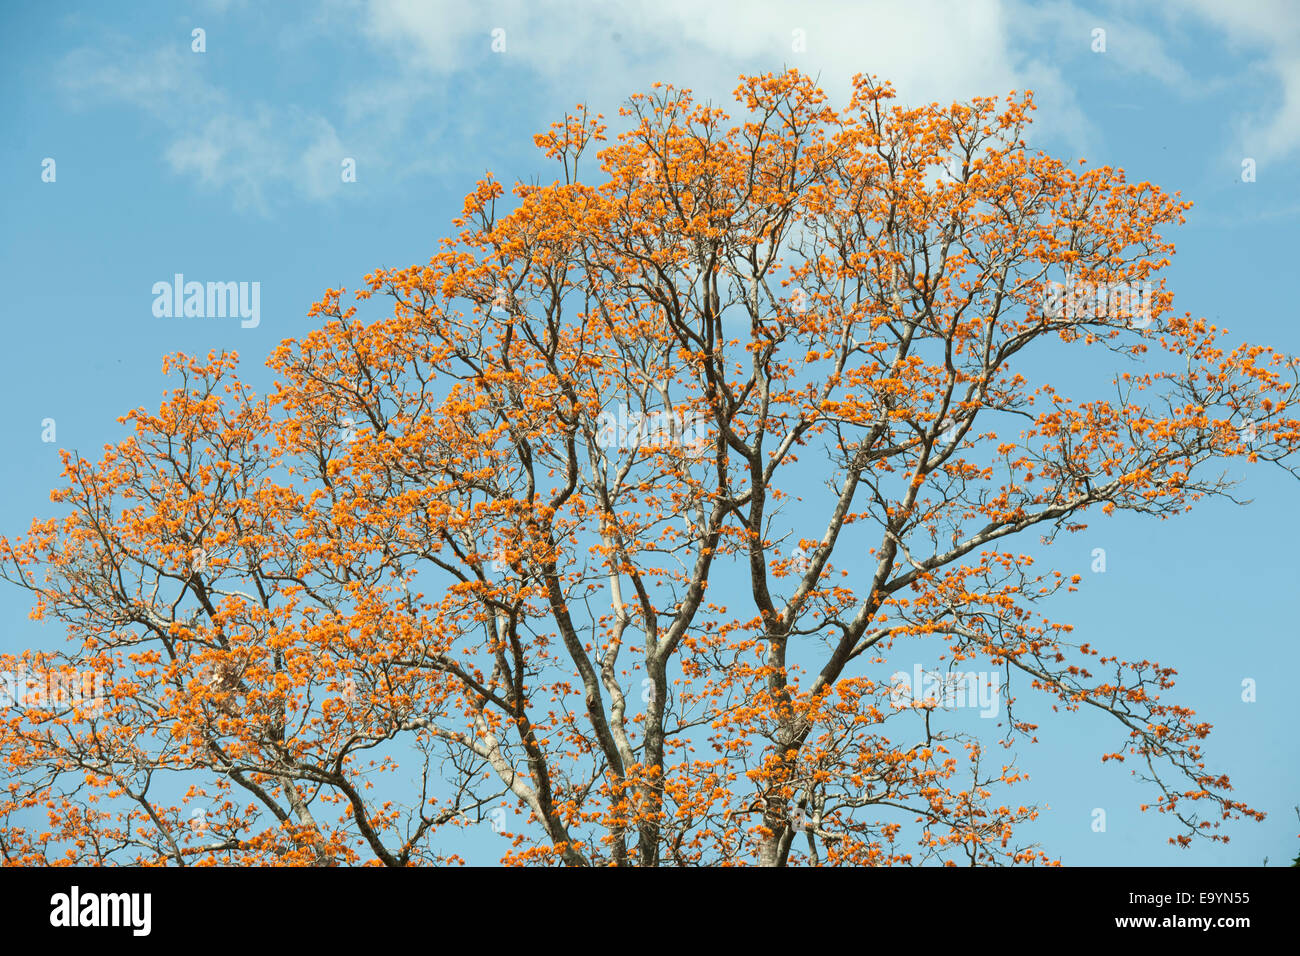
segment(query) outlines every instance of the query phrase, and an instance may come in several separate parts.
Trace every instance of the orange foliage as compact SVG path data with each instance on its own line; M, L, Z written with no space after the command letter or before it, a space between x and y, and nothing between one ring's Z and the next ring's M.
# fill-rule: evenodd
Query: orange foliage
M325 325L275 350L276 393L260 398L237 379L235 355L168 359L178 385L156 414L131 412L134 433L93 463L65 454L64 519L37 522L22 540L0 539L2 571L68 629L66 652L0 659L0 670L92 672L108 691L92 705L62 698L4 712L0 847L8 863L407 864L454 862L439 834L489 820L510 836L507 862L635 865L1051 862L1016 831L1040 811L1003 795L1022 773L953 724L940 701L900 702L888 676L899 647L938 646L951 662L981 659L1016 687L1117 718L1121 741L1105 759L1136 760L1184 842L1238 816L1257 817L1202 760L1207 725L1163 698L1175 672L1154 662L1104 656L1032 607L1077 582L1002 544L1017 533L1079 530L1089 509L1170 516L1227 487L1202 473L1230 455L1281 461L1296 449L1296 361L1259 347L1222 348L1222 330L1174 312L1158 275L1174 249L1156 230L1180 222L1188 204L1114 168L1077 169L1025 146L1030 96L900 109L889 87L860 76L841 112L802 74L742 78L737 121L669 86L632 98L615 139L583 108L535 140L564 178L506 191L489 177L466 198L458 230L425 265L373 272L355 299L387 298L392 311L365 324L333 289L310 312ZM1117 398L1074 403L1042 378L1050 340L1143 361L1116 378ZM1057 280L1094 286L1154 282L1153 325L1116 314L1057 314L1042 305ZM1037 729L1007 713L1005 744ZM579 159L600 164L596 178L580 178Z

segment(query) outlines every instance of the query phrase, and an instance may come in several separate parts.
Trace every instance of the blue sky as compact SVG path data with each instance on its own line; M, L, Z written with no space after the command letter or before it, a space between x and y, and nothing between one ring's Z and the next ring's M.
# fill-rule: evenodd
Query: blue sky
M49 510L61 447L91 455L123 434L115 416L161 399L163 353L237 349L253 384L270 384L260 362L277 342L311 328L307 309L329 287L355 288L370 269L426 261L476 179L489 169L502 181L555 175L530 139L579 101L612 117L626 95L663 80L728 105L737 75L794 66L815 75L839 103L854 72L877 72L911 102L1036 90L1034 144L1058 155L1114 165L1194 201L1168 278L1177 306L1231 329L1232 336L1300 354L1292 260L1300 219L1300 11L1292 2L1071 3L777 3L760 0L459 4L401 2L231 3L5 4L0 19L0 277L5 293L0 533L12 536ZM1112 726L1086 714L1051 722L1018 763L1033 776L1025 791L1051 805L1031 832L1052 853L1073 864L1283 864L1300 850L1294 805L1300 804L1300 649L1296 611L1300 515L1294 479L1260 465L1242 473L1250 508L1209 502L1177 521L1105 520L1053 548L1054 567L1085 574L1081 592L1052 610L1105 650L1175 665L1182 674L1177 697L1215 725L1209 761L1232 777L1238 797L1269 813L1266 823L1234 826L1228 846L1166 847L1167 826L1136 808L1152 794L1097 758L1118 739ZM198 280L261 282L260 324L244 329L236 318L184 322L154 317L152 287L179 272ZM12 651L37 638L23 592L0 589L0 649ZM494 858L491 833L466 835L466 854ZM1090 573L1092 548L1107 549L1107 573ZM1258 700L1242 702L1242 680L1256 680ZM341 182L341 162L355 159L356 182ZM42 442L43 419L55 419L57 442ZM1107 810L1106 832L1092 830L1095 808ZM205 30L205 53L191 50L194 29ZM44 159L55 160L55 181L42 181ZM505 51L492 51L494 29L504 30ZM1244 160L1254 160L1255 181L1242 181Z

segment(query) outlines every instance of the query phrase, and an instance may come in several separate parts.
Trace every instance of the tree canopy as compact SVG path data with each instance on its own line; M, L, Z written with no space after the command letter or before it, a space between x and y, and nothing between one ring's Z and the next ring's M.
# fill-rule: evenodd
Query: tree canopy
M1229 457L1287 464L1297 445L1297 361L1258 345L1226 346L1222 329L1175 310L1162 276L1188 203L1112 168L1065 163L1026 144L1031 95L902 108L887 84L859 75L843 110L798 71L741 78L733 117L668 85L631 97L610 140L601 116L581 107L535 139L559 172L550 185L480 181L428 263L371 272L358 292L331 288L309 312L320 326L279 346L269 359L277 384L265 397L240 380L234 353L166 359L176 385L156 412L130 412L131 434L93 461L65 452L64 513L0 543L0 574L33 592L35 614L66 626L66 646L0 658L0 670L40 675L47 692L2 712L0 850L8 863L429 864L454 860L441 837L450 828L490 823L509 863L590 865L1027 863L1052 861L1021 829L1040 809L1016 801L1014 745L1039 731L1012 708L1020 694L1109 720L1116 738L1102 758L1130 764L1178 843L1223 838L1222 821L1256 817L1201 751L1210 727L1170 698L1171 667L1076 640L1042 605L1079 578L1039 567L1026 550L1121 509L1164 519L1232 489L1217 471ZM922 642L952 667L980 661L1007 707L996 741L931 695L901 693L895 666ZM1098 361L1117 371L1081 401L1054 387L1064 363ZM104 693L48 693L62 674Z

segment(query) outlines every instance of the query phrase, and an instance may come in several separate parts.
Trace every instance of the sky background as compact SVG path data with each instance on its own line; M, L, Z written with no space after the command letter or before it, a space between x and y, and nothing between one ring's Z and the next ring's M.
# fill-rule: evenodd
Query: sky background
M1230 344L1244 340L1300 353L1294 257L1300 224L1300 2L1194 0L1176 3L862 2L778 3L761 0L458 4L405 2L0 3L0 271L4 369L0 382L0 535L22 534L33 517L51 514L48 491L58 484L60 447L92 456L124 434L115 417L162 399L164 353L237 349L252 384L270 386L262 361L277 343L312 327L306 312L327 287L356 288L369 270L427 261L474 182L489 170L503 182L556 175L530 138L580 101L612 118L627 95L663 80L729 107L737 75L796 67L817 77L836 105L845 103L852 74L867 71L893 82L905 103L1035 90L1034 145L1061 157L1114 165L1194 202L1167 277L1177 308L1231 329ZM1175 697L1216 726L1207 749L1211 768L1230 774L1239 798L1268 813L1266 823L1232 825L1228 846L1167 847L1168 824L1137 809L1155 795L1099 756L1119 741L1113 722L1082 713L1046 723L1037 745L1020 748L1019 764L1033 779L1013 793L1051 805L1028 832L1067 864L1286 864L1300 849L1298 577L1299 485L1275 468L1233 465L1249 507L1214 501L1168 523L1125 514L1063 539L1050 552L1054 568L1085 575L1080 592L1049 610L1103 650L1174 665L1181 674ZM194 280L261 282L261 321L156 319L151 286L179 272ZM23 591L0 588L0 650L15 651L39 638ZM486 824L456 841L467 857L486 863L502 851ZM1107 572L1091 573L1092 549L1106 549ZM343 159L355 159L356 182L341 182ZM43 419L55 419L56 442L42 442ZM206 52L192 51L193 29L205 30ZM56 181L41 181L44 159L55 159ZM1241 700L1245 679L1256 681L1256 702ZM493 30L504 30L505 51L493 52ZM1254 160L1255 182L1242 181L1244 160ZM1106 831L1094 831L1095 809L1106 810Z

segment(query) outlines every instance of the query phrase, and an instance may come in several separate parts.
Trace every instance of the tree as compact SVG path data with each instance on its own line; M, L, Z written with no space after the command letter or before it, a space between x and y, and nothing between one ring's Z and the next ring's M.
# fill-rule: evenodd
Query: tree
M1294 858L1292 863L1292 867L1300 867L1300 854L1299 852L1295 858ZM1300 817L1300 806L1297 806L1292 809L1294 809L1298 817Z
M177 386L156 413L130 412L133 434L93 462L65 453L64 515L0 545L4 576L34 593L36 615L64 622L69 644L3 664L104 686L102 695L48 693L5 716L2 851L9 862L413 864L455 860L440 848L443 829L488 821L509 837L506 862L584 865L1029 863L1051 859L1016 831L1039 812L1002 794L1022 777L1005 748L1035 738L1036 725L1011 708L1022 690L1063 711L1102 711L1119 724L1107 760L1133 763L1181 842L1223 839L1221 821L1264 816L1236 799L1201 753L1209 726L1166 697L1174 670L1095 649L1046 617L1044 602L1080 579L1036 568L1015 537L1050 542L1118 509L1166 519L1232 487L1208 471L1233 456L1287 465L1297 446L1297 361L1256 345L1225 349L1220 328L1177 314L1160 274L1174 248L1157 230L1181 222L1188 203L1113 169L1073 167L1026 146L1031 95L902 109L887 84L857 76L847 108L837 111L809 78L794 72L741 78L738 121L670 86L630 99L616 139L582 106L535 140L563 173L552 185L517 185L507 213L502 184L487 176L428 265L374 271L352 305L334 288L310 312L325 324L274 351L275 390L261 398L237 377L234 354L168 358ZM954 665L983 660L1008 707L1001 741L969 734L947 696L902 684L890 665L924 645ZM1050 383L1065 362L1115 367L1111 396L1072 401ZM376 295L392 305L366 324L356 314ZM594 151L600 174L579 177Z

